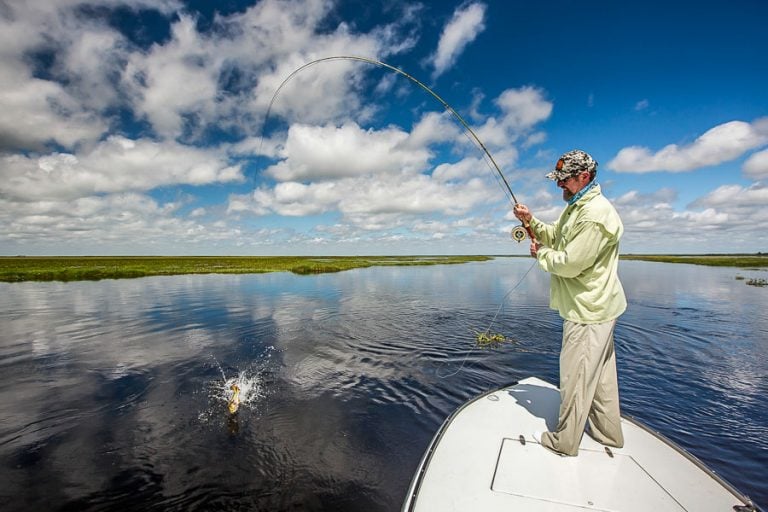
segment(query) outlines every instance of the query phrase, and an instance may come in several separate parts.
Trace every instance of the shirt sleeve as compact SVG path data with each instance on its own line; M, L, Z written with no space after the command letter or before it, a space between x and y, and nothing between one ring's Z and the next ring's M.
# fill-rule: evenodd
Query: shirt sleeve
M555 236L555 226L550 224L546 224L533 217L532 216L530 223L531 228L538 241L544 245L549 246L553 245Z
M606 238L599 224L594 222L581 222L576 226L571 239L562 250L556 250L549 247L542 247L538 250L537 259L540 267L545 271L566 278L576 277L594 264L601 249L606 244Z

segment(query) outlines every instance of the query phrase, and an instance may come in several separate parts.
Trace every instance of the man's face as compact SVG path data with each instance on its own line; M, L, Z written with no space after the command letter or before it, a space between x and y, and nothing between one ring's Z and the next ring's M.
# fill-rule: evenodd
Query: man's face
M577 193L589 183L589 172L583 171L577 175L572 175L564 179L557 181L557 185L563 190L563 200L568 201Z

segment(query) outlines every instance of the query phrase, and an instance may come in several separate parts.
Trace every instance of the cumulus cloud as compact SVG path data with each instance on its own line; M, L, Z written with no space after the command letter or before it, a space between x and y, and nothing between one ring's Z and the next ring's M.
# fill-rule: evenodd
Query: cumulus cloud
M758 207L763 208L768 202L768 186L756 182L748 187L733 184L720 186L703 197L698 199L692 203L692 207L705 207L709 206L734 210L746 207Z
M608 163L608 167L618 172L641 173L657 171L684 172L715 165L738 158L748 151L764 145L768 143L768 118L761 118L751 123L734 121L719 125L707 131L690 144L684 145L671 144L654 153L650 148L633 146L621 149L616 156Z
M219 182L230 182L242 179L240 167L227 165L226 159L210 151L182 145L175 142L134 141L123 137L114 136L88 150L77 154L65 153L54 153L38 157L22 155L9 155L0 159L0 196L25 201L45 199L68 200L85 197L99 193L111 193L135 190L149 190L156 187L173 184L201 185Z
M43 240L63 239L78 243L98 244L119 241L126 243L140 239L143 243L153 239L158 242L164 237L175 237L194 229L195 224L176 219L171 215L179 205L172 203L162 205L142 194L127 193L98 197L85 197L70 201L54 200L20 203L10 203L0 200L2 207L0 216L4 221L5 227L0 235L0 239L13 242L24 241L34 243Z
M542 89L530 86L524 86L520 88L506 90L493 102L500 108L501 115L488 117L484 124L474 129L482 141L489 146L500 148L508 147L510 143L531 132L536 125L548 119L552 112L553 104L545 98L545 93ZM545 138L541 133L528 140L533 144Z
M466 179L471 176L476 176L479 170L483 168L486 164L481 158L466 158L458 162L452 163L444 163L437 165L432 173L433 178L440 182L444 182L462 180Z
M433 79L438 77L454 64L467 45L473 41L485 28L485 18L486 4L476 2L459 9L454 13L452 18L444 28L438 43L438 47L432 58L434 68Z
M416 148L427 146L433 143L443 142L453 140L462 134L461 130L452 115L446 112L441 113L429 112L423 116L413 127L406 141L404 141L404 146Z
M754 184L748 187L737 185L723 185L683 206L676 204L679 198L678 192L671 188L663 188L656 191L642 193L636 190L629 191L617 197L609 197L621 215L625 230L622 242L622 253L637 253L670 252L668 236L674 234L674 253L727 252L734 246L754 247L761 242L754 239L754 226L768 221L768 211L764 207L768 198L768 188L760 184ZM727 239L728 245L723 245Z
M323 180L371 174L398 173L405 171L418 171L424 168L431 154L424 146L405 146L409 134L397 128L388 128L381 130L364 130L355 123L349 122L338 128L332 125L320 126L294 125L289 129L288 136L283 153L284 160L267 169L266 173L279 181Z
M749 177L758 180L763 180L768 178L768 149L754 153L746 160L743 167L744 173Z
M65 0L54 2L34 1L5 3L0 18L0 87L4 91L0 98L0 151L27 150L40 151L50 144L72 147L79 143L98 139L110 126L104 110L121 104L115 80L131 46L120 33L106 25L78 14L77 9L83 2L79 0ZM150 9L169 14L181 6L176 1L147 1L129 2L117 0L107 0L101 4L106 8Z
M484 179L473 178L458 185L422 174L411 173L348 178L336 181L307 183L290 182L278 183L274 188L259 187L251 197L232 196L229 208L234 211L248 211L263 215L270 213L291 216L302 216L322 213L333 210L338 211L349 221L361 226L368 224L371 215L392 215L438 213L453 215L465 213L473 206L486 200L495 192Z
M0 239L5 251L24 252L24 247L74 247L111 248L166 247L168 238L179 242L168 253L202 244L243 245L245 228L229 225L248 212L263 216L252 221L289 223L292 218L323 214L337 224L306 229L306 219L297 230L256 227L249 234L265 233L263 243L322 243L335 234L351 241L375 233L382 241L418 237L449 238L468 226L471 208L502 196L482 155L448 112L439 111L423 113L412 126L367 127L379 113L377 104L363 100L362 92L403 96L413 92L387 73L371 80L370 64L340 60L305 69L273 96L288 75L314 58L350 53L384 59L413 48L419 37L419 9L403 6L397 19L362 32L344 21L331 26L334 3L328 0L262 0L236 12L202 20L184 3L173 0L103 0L97 13L82 8L82 0L32 1L2 4L0 15L0 110ZM546 140L536 125L550 116L552 106L540 89L525 87L506 91L495 100L491 116L478 112L484 95L477 91L470 117L500 164L512 164L518 159L516 141L526 147ZM485 27L485 3L475 2L460 7L444 29L433 60L436 76L446 71ZM115 8L128 17L151 9L168 31L160 40L107 22ZM232 185L227 217L221 217L223 206L203 197L218 184ZM260 173L253 193L243 193L245 171ZM266 169L258 156L274 159ZM465 226L447 217L462 216ZM196 187L173 191L178 184ZM264 117L272 99L270 118Z

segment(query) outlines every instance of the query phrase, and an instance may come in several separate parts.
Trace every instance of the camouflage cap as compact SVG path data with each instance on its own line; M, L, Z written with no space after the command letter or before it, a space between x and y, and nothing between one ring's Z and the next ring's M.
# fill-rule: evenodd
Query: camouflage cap
M556 181L568 178L570 176L576 175L583 171L596 172L598 164L589 154L581 150L572 150L562 155L557 162L555 169L546 175L547 178Z

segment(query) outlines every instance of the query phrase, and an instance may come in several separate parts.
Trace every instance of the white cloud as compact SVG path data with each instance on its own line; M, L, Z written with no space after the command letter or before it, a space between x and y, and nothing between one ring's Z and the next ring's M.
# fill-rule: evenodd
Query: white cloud
M364 130L355 123L349 122L338 128L332 125L320 126L293 125L289 130L283 153L284 160L266 170L266 174L280 181L331 179L371 174L410 172L417 172L425 167L431 153L423 147L406 147L408 133L396 128L386 128L382 130Z
M120 104L114 79L126 57L128 45L122 35L106 25L78 14L76 8L84 3L80 0L63 0L55 2L33 1L4 3L0 24L0 109L0 150L40 150L52 142L69 148L80 143L97 140L108 128L109 120L104 117L103 109ZM149 8L169 14L181 5L174 1L136 1L105 0L101 5L107 7ZM43 64L29 57L37 53L50 55L50 62Z
M5 251L26 252L25 247L92 247L92 253L151 246L177 252L201 243L242 245L244 232L228 224L249 211L266 217L254 220L287 225L293 217L330 213L322 221L344 222L346 241L376 234L379 240L413 240L422 234L447 240L465 227L451 219L503 198L479 149L471 147L462 128L444 111L427 112L409 127L364 128L380 107L362 99L360 92L371 88L369 64L339 60L308 68L290 81L273 104L270 130L262 141L266 109L278 86L293 71L314 58L351 53L384 59L413 48L420 36L418 8L404 7L400 19L362 33L344 22L328 25L336 4L328 0L262 0L239 12L200 22L184 3L168 0L104 0L98 4L107 14L114 8L155 11L166 17L168 38L153 42L108 24L108 16L87 16L81 0L31 1L4 5L0 21L0 159L0 236ZM516 142L541 143L546 137L535 128L552 110L542 91L532 87L506 90L496 101L497 115L477 128L501 165L517 162ZM485 4L477 2L459 8L444 29L435 58L435 73L445 72L485 27ZM259 155L280 160L260 176L267 179L251 194L231 194L227 218L218 217L221 206L172 188L177 185L201 186L194 193L206 194L205 185L242 182L247 156ZM331 243L335 238L307 228L306 219L297 219L301 227L270 230L269 242ZM413 93L412 85L384 72L375 94L402 95ZM479 124L489 118L476 111L484 95L476 90L472 116ZM220 146L207 145L210 132L229 135ZM432 169L437 153L445 164ZM165 203L153 196L176 198ZM164 187L162 194L143 194Z
M129 107L136 118L148 121L157 137L199 140L210 126L249 135L260 132L267 104L282 80L298 67L320 56L347 54L352 47L357 54L381 57L408 49L416 43L413 36L400 29L418 16L414 9L405 9L401 18L392 24L378 26L368 33L353 33L345 22L319 35L318 28L334 5L328 0L262 0L240 13L216 17L210 29L201 33L194 15L186 13L179 2L143 0L139 2L106 0L98 5L105 8L153 9L179 18L170 25L170 39L141 49L99 17L88 17L76 9L83 1L64 0L56 2L21 2L6 6L6 16L0 17L0 106L4 114L0 120L0 149L42 149L51 142L73 149L78 143L95 141L109 129L115 109ZM274 105L274 114L310 122L336 120L371 107L361 104L354 91L364 73L365 64L348 62L329 63L301 74ZM30 54L46 55L45 60L29 59Z
M61 200L85 197L98 193L110 193L135 190L149 190L159 186L179 184L201 185L218 182L230 182L242 179L239 166L230 166L225 159L214 152L170 142L159 143L147 140L134 141L123 137L114 136L88 150L78 154L54 153L39 157L15 155L0 158L0 196L26 201L45 199Z
M768 148L751 155L744 163L743 170L748 177L758 180L763 180L768 178Z
M489 147L506 148L522 136L527 134L538 124L548 119L552 112L553 104L545 98L545 92L537 87L526 86L516 89L507 89L494 101L501 111L499 117L489 117L483 125L473 129L480 139ZM528 142L535 143L544 139L543 135L539 134Z
M432 177L439 182L446 182L466 179L471 176L477 176L481 174L486 165L482 158L466 158L458 162L452 163L444 163L437 165L432 173Z
M405 146L415 148L428 146L433 143L449 141L458 137L462 134L462 129L458 126L456 121L451 114L445 112L441 113L433 112L429 112L423 116L414 126L404 144Z
M646 110L649 106L650 105L649 100L645 99L639 101L635 104L634 109L635 111L639 111Z
M768 202L768 187L759 183L755 183L748 187L744 187L739 185L724 185L720 186L708 194L692 203L692 207L704 207L709 206L732 211L746 207L750 208L757 207L763 209Z
M723 185L703 195L684 207L674 206L679 194L674 189L664 188L647 194L632 190L616 198L610 198L620 213L625 228L621 251L627 253L675 253L732 252L734 247L753 247L757 250L763 250L762 241L754 239L754 227L768 221L768 210L764 206L768 200L768 187L758 184L747 187L736 185ZM674 245L670 246L670 237L674 238Z
M472 3L454 12L451 20L443 29L436 52L432 57L434 69L433 78L436 78L453 65L458 57L468 44L472 42L485 28L485 17L486 5L482 3Z
M423 174L402 173L349 178L332 181L305 184L296 182L279 183L273 188L259 187L250 198L235 195L230 202L230 210L235 211L250 211L260 215L271 213L290 216L303 216L337 210L349 221L357 225L369 224L371 216L390 216L391 226L397 224L391 218L407 215L438 213L449 215L463 214L476 205L498 195L485 180L474 178L459 183L448 183Z
M618 172L640 173L657 171L684 172L700 168L719 164L739 157L748 151L768 143L768 118L762 118L750 123L739 121L733 121L719 125L707 131L692 143L684 146L670 144L654 154L649 148L634 146L621 149L613 160L608 163L608 167Z
M207 43L197 32L195 20L182 14L179 21L172 26L172 37L170 42L164 45L154 45L149 54L133 53L125 70L126 84L133 92L133 100L137 113L147 118L158 133L165 137L174 138L181 136L184 130L184 116L193 113L210 120L216 102L217 80L220 70L220 64L212 55L213 45Z
M677 198L677 193L674 189L668 188L663 188L650 193L642 193L633 190L628 192L617 198L612 202L619 207L641 207L658 208L663 206L667 206L674 202Z
M0 151L23 149L39 150L52 141L65 146L70 147L80 142L97 139L107 128L106 122L95 114L85 109L58 84L25 76L0 64L0 88L4 89L0 97L0 110L3 114L0 118Z

